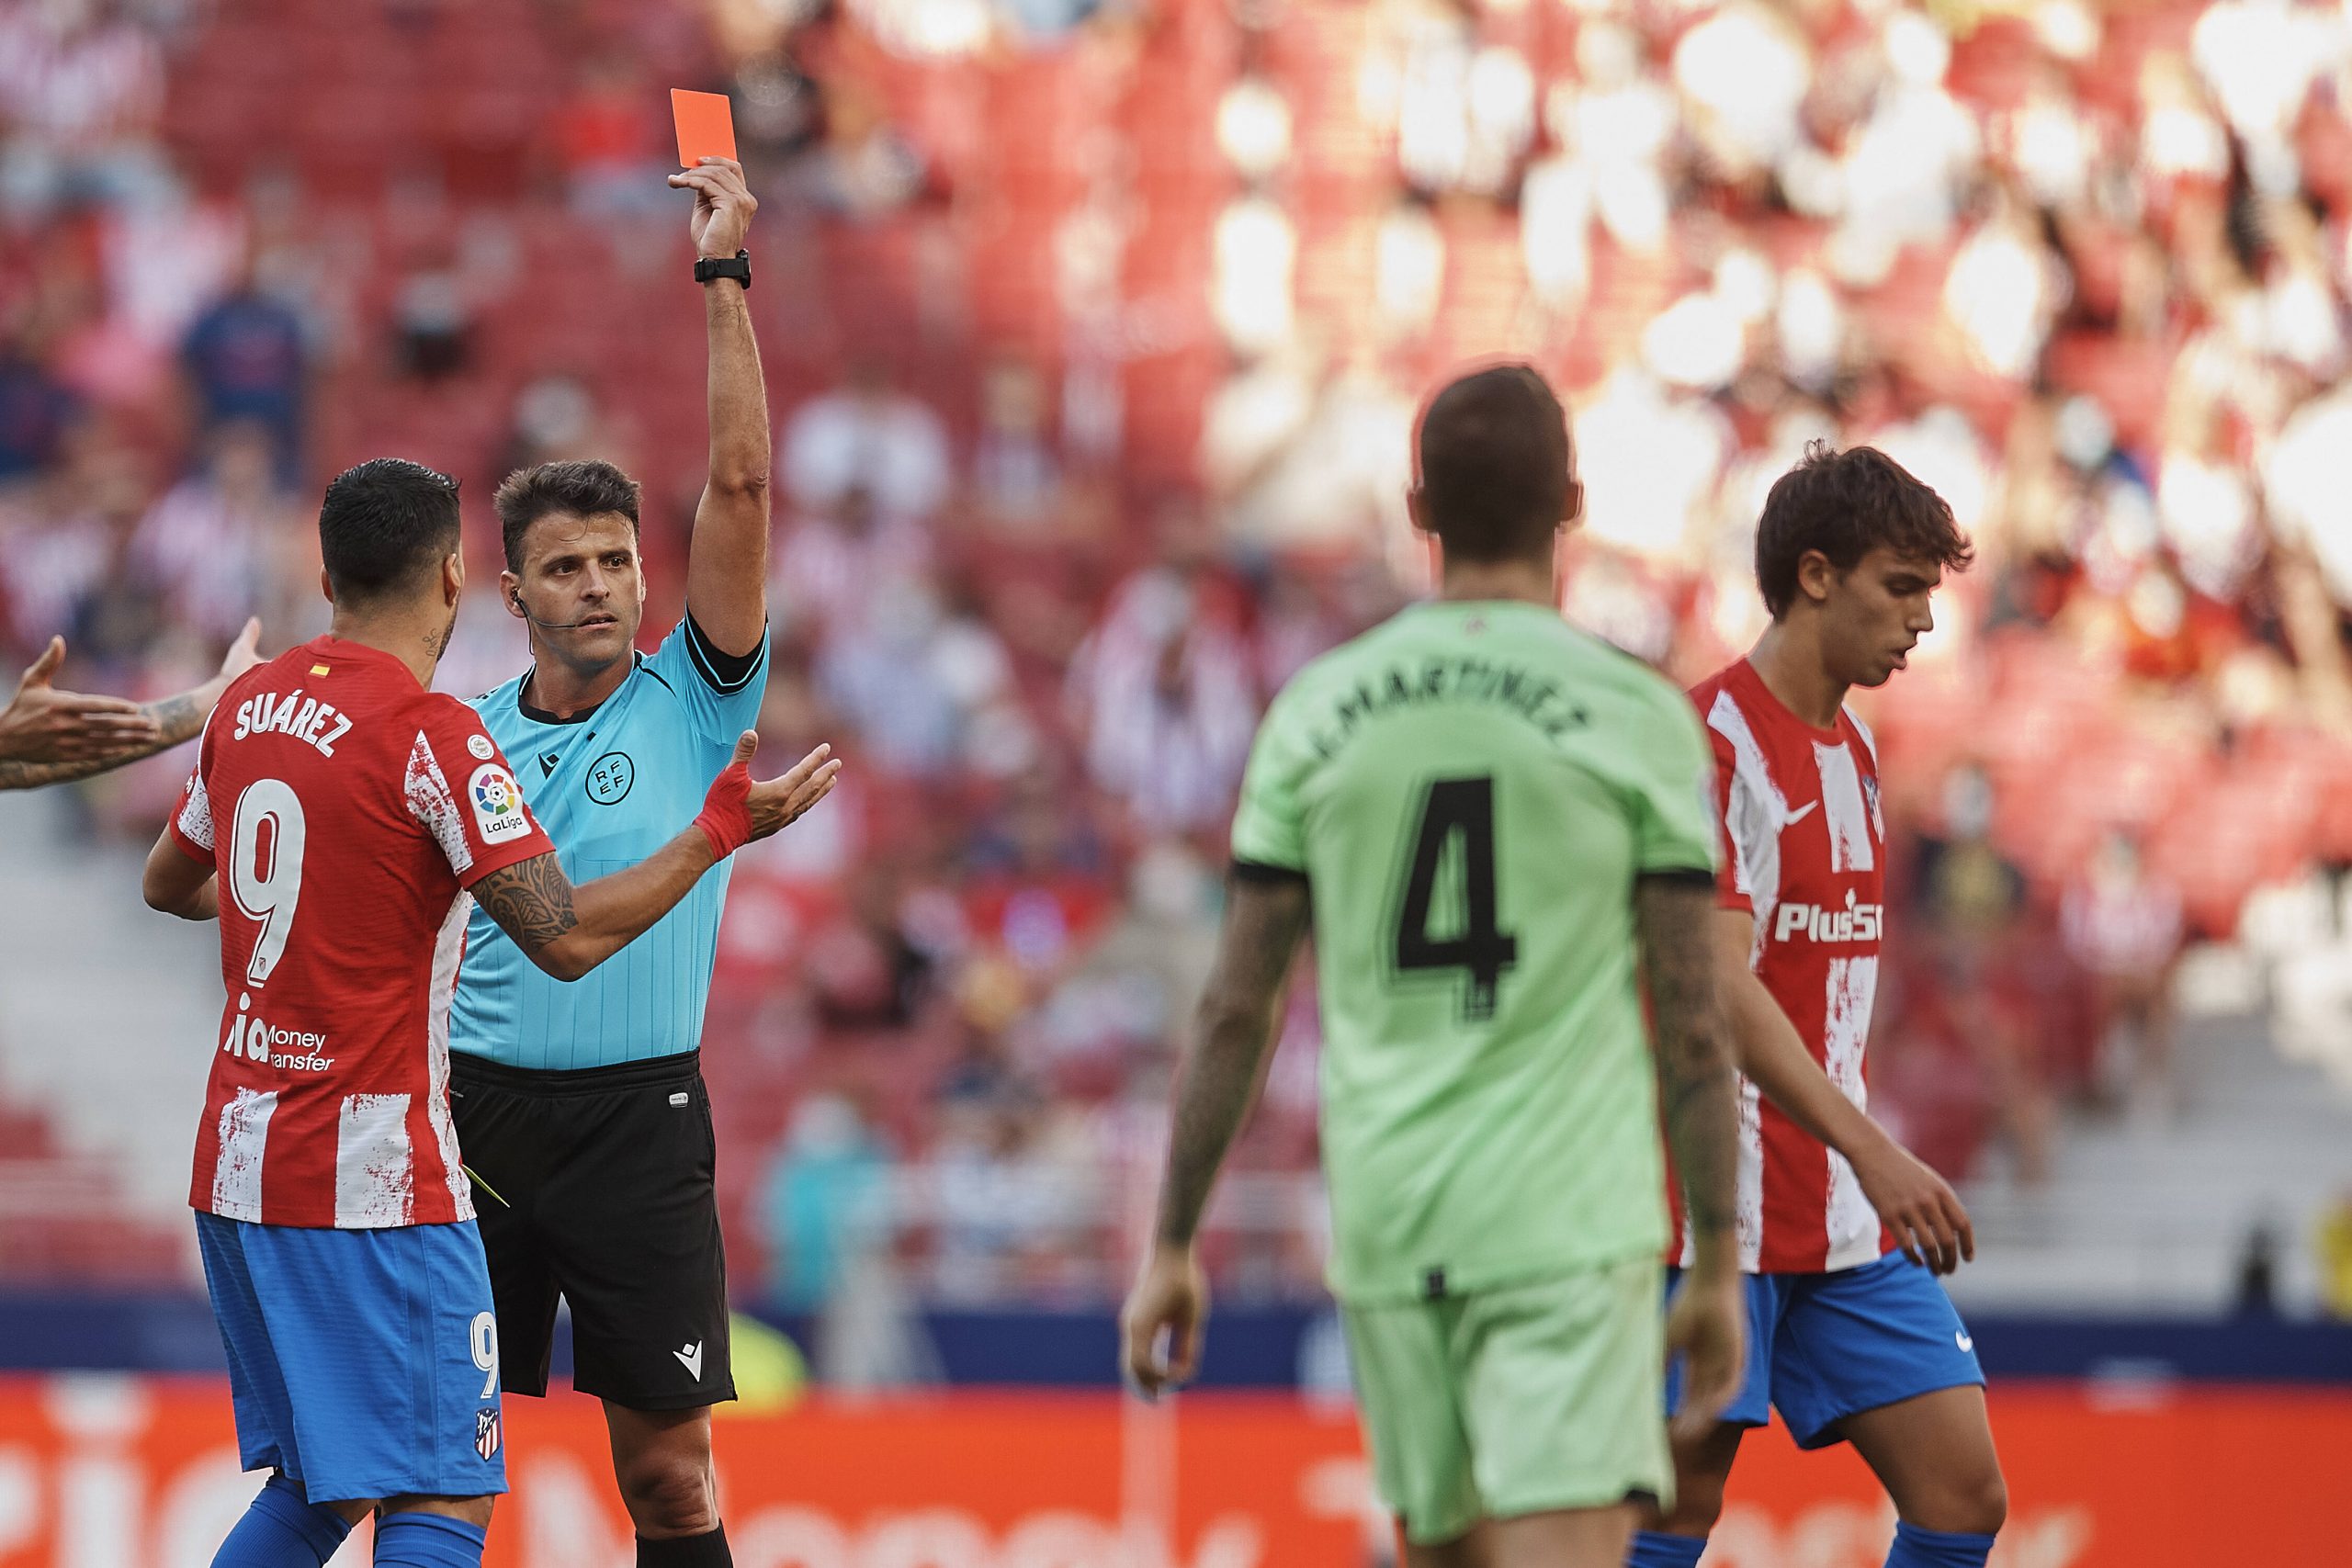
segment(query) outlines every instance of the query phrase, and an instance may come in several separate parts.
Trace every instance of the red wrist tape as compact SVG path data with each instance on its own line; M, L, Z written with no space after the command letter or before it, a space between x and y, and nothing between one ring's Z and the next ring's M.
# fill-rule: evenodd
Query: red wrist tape
M714 780L694 825L703 830L712 845L715 858L724 860L752 840L753 825L748 804L752 781L748 762L732 763Z

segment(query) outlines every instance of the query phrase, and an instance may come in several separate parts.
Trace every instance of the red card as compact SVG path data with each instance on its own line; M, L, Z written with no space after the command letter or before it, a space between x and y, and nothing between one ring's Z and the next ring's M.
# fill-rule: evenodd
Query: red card
M685 169L694 169L704 157L737 158L729 100L725 95L677 89L671 92L681 164Z

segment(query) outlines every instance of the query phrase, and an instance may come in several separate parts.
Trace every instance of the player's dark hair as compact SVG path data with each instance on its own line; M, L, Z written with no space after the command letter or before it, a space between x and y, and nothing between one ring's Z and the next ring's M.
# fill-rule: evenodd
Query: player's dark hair
M497 489L492 502L502 525L503 551L508 570L520 572L523 560L523 542L531 525L544 516L560 513L584 518L611 513L626 516L635 533L639 524L640 486L613 464L600 460L570 460L546 463L511 473Z
M458 480L424 466L402 458L384 457L363 462L340 473L327 487L319 515L322 558L337 604L366 604L413 586L461 545Z
M1820 552L1840 574L1850 571L1872 548L1884 547L1902 558L1934 562L1951 570L1965 570L1974 558L1971 543L1957 526L1949 504L1933 490L1879 450L1863 446L1841 451L1818 439L1808 446L1801 461L1770 487L1758 524L1756 543L1756 576L1766 605L1776 621L1783 616L1796 597L1801 560L1807 552Z
M1422 523L1441 539L1448 560L1491 562L1550 555L1553 536L1565 519L1575 458L1564 408L1545 380L1528 365L1494 366L1461 377L1438 391L1423 412L1415 441Z

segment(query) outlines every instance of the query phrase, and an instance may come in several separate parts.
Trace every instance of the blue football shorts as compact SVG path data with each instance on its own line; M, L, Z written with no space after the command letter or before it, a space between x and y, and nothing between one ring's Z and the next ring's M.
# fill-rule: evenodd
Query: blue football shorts
M473 1222L363 1230L264 1225L197 1213L198 1235L209 1292L227 1353L242 1461L246 1470L277 1469L300 1483L313 1503L408 1495L467 1497L506 1492L496 1328L483 1247Z
M1761 1427L1776 1408L1801 1449L1825 1448L1844 1440L1838 1423L1851 1416L1954 1386L1983 1385L1985 1380L1968 1331L1941 1283L1925 1267L1891 1252L1871 1264L1836 1272L1748 1275L1745 1280L1748 1333L1745 1383L1722 1417L1735 1426ZM1666 1395L1668 1414L1679 1408L1679 1364L1668 1368Z

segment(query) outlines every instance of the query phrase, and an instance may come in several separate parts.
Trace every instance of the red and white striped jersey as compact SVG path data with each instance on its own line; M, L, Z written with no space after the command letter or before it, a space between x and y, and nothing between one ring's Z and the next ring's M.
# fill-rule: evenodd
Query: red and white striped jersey
M196 1149L191 1205L226 1218L278 1225L365 1229L469 1220L474 1213L447 1102L448 1014L471 900L462 890L492 872L553 850L477 715L456 698L427 692L393 655L327 636L292 649L233 682L209 721L171 832L182 850L216 871L226 1004Z
M1719 883L1720 905L1754 916L1753 968L1828 1076L1858 1107L1867 1106L1864 1055L1874 996L1883 919L1884 834L1874 741L1848 710L1826 730L1803 721L1775 697L1751 665L1742 660L1694 689L1691 694L1708 728L1716 758L1724 840ZM1736 1221L1743 1270L1772 1273L1840 1270L1874 1261L1893 1246L1847 1160L1803 1131L1741 1077Z

